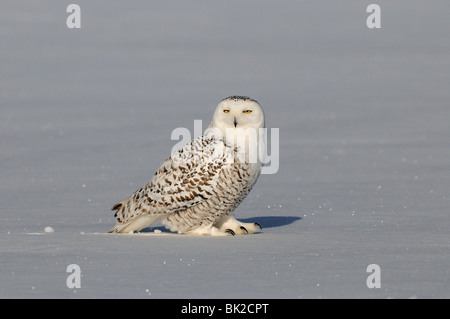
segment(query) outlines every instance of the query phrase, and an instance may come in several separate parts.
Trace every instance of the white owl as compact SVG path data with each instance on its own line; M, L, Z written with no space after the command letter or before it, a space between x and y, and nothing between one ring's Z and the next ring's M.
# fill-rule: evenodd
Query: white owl
M246 96L232 96L222 100L216 108L210 125L203 135L186 144L164 161L149 183L138 190L130 197L114 205L112 209L117 211L115 215L117 223L109 233L127 233L140 230L158 221L171 230L182 234L219 236L224 235L251 234L261 229L259 223L241 223L232 216L233 211L246 197L258 179L261 169L260 155L264 146L264 113L258 102Z

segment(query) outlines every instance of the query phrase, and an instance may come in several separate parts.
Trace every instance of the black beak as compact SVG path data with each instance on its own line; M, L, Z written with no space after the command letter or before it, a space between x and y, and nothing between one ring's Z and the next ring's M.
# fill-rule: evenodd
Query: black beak
M234 122L233 122L235 127L236 127L238 123L237 124L236 117L234 117Z

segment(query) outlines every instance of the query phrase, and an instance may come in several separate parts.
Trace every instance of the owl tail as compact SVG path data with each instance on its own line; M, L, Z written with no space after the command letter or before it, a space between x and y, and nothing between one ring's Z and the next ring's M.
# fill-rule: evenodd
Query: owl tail
M150 215L146 213L141 213L135 212L133 217L129 220L130 217L125 216L129 214L130 208L129 201L130 203L130 197L113 206L112 210L117 212L113 215L117 218L117 223L108 233L129 233L134 231L138 231L144 228L149 226L159 220L161 216L159 215Z
M128 199L123 200L116 204L111 208L112 211L116 211L116 214L115 212L114 217L116 217L118 222L120 222L124 221L125 209L129 210L130 208L130 198L126 198Z
M113 211L117 211L123 207L129 200L130 199L125 199L127 200L124 200L114 205L111 209ZM116 213L117 215L117 212Z
M128 233L136 231L139 231L143 229L158 221L161 217L160 215L154 215L142 214L137 216L130 221L125 223L118 223L108 232L111 233Z

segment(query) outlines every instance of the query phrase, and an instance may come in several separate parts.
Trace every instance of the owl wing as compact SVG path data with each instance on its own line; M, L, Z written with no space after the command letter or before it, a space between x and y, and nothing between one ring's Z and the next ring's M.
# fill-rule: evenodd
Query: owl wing
M199 137L190 142L177 151L163 163L155 173L150 182L138 190L131 196L113 206L112 210L116 210L117 225L110 232L120 232L140 215L160 216L178 212L200 204L207 200L216 193L214 187L221 176L222 170L233 163L233 150L225 145L223 141L212 138Z

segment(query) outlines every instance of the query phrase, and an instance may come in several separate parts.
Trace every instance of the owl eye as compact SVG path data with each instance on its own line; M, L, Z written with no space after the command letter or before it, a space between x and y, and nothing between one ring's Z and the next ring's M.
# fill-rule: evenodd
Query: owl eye
M229 113L231 111L227 109L224 109L223 112L225 113Z
M252 110L244 110L243 113L248 114L252 112Z

